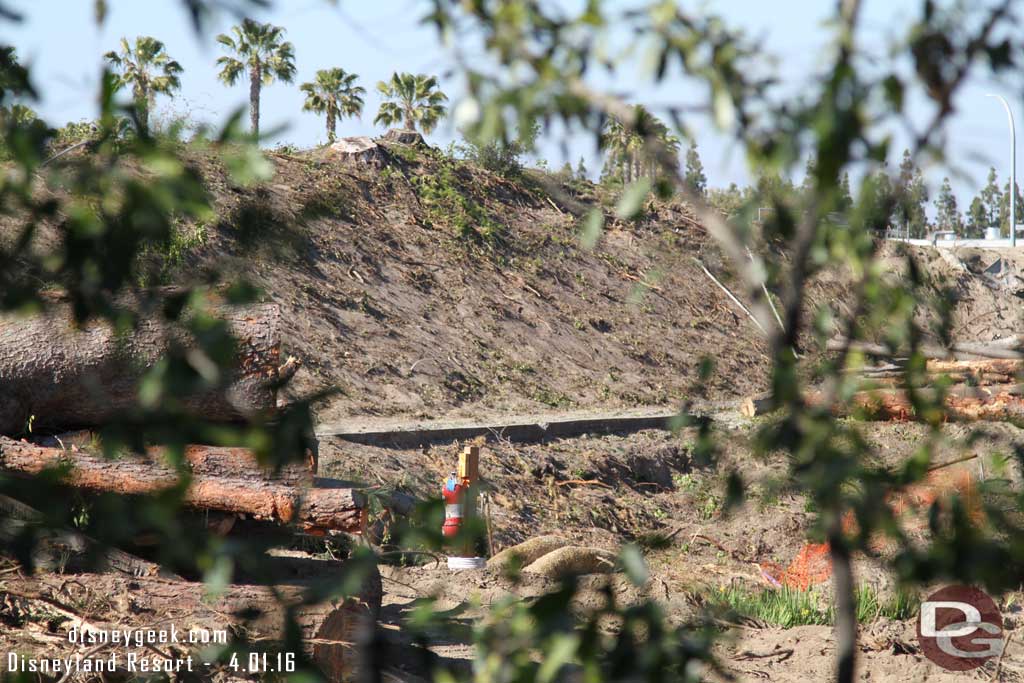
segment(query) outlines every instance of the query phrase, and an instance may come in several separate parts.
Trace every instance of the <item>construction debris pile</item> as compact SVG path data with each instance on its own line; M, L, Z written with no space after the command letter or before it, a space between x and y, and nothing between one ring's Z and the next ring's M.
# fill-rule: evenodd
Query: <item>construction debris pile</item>
M264 467L251 450L196 444L185 447L187 484L162 447L113 459L103 456L96 429L133 409L141 376L159 361L171 344L188 344L187 338L156 320L144 320L127 335L118 335L106 322L74 326L69 307L56 304L44 314L28 318L0 317L0 471L12 478L58 473L60 485L84 495L150 496L187 485L182 496L185 506L199 512L214 532L228 537L240 521L242 535L257 525L275 527L283 540L297 534L361 533L367 520L364 495L342 482L318 477L316 452L297 453L293 461L273 470ZM106 626L81 606L96 603L103 621L123 629L156 616L186 633L193 628L229 630L269 644L285 642L286 612L295 615L310 654L330 680L348 680L355 674L354 646L375 623L382 598L379 573L366 579L358 596L306 605L303 578L341 575L344 562L302 558L303 567L269 569L258 580L225 588L215 603L204 603L204 584L186 580L156 564L123 549L106 549L75 529L40 529L35 555L36 566L66 572L82 569L73 582L85 593L70 600L59 577L51 581L48 574L5 576L0 588L5 597L2 618L24 621L34 613L63 615L59 629L103 630ZM277 392L299 368L297 360L281 358L279 309L274 305L255 305L218 310L238 344L236 361L224 389L181 398L186 410L211 422L231 422L254 417L272 421L279 409ZM0 496L0 539L9 550L28 526L41 525L40 502ZM43 650L68 641L66 635L38 634L33 638ZM98 552L101 564L77 561ZM289 562L270 553L267 566ZM129 596L111 602L108 596Z

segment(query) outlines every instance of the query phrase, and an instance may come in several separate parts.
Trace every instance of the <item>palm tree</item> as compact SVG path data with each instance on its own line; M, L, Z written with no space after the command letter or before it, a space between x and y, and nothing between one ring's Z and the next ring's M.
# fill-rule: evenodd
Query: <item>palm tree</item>
M271 84L276 79L289 84L295 75L294 50L292 43L283 40L284 28L268 24L263 24L247 18L238 26L232 27L233 37L226 34L217 35L217 41L238 57L223 55L216 62L220 69L219 78L229 86L234 85L248 67L250 83L250 116L252 133L257 136L259 132L260 98L262 86Z
M105 54L104 58L115 71L116 84L118 88L131 85L139 124L141 131L148 131L149 116L157 94L171 95L181 87L179 75L183 72L181 65L169 56L162 42L149 36L137 36L133 48L126 39L122 37L120 53L112 51Z
M303 83L300 88L306 95L303 110L326 114L327 135L329 143L333 143L335 139L336 121L338 117L361 115L364 104L363 96L366 92L363 87L354 84L359 75L348 72L341 68L317 70L315 81Z
M645 177L655 178L666 163L678 166L680 146L679 138L672 134L667 126L642 105L634 105L635 115L630 126L615 118L609 119L602 131L601 144L608 154L608 163L613 174L626 183Z
M430 133L444 115L446 110L444 103L449 98L439 90L437 77L422 74L400 73L395 72L389 81L379 81L376 88L387 99L381 105L374 122L387 126L402 122L406 130L415 131L417 122L424 133Z

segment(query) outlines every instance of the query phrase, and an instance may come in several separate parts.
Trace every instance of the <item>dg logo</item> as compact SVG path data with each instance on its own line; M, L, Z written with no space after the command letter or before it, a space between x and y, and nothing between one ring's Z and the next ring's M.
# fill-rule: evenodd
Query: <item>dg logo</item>
M981 666L988 660L1001 654L1004 646L1002 617L996 603L984 592L971 586L947 586L932 594L922 603L917 628L918 641L924 655L943 668L954 671L967 671Z

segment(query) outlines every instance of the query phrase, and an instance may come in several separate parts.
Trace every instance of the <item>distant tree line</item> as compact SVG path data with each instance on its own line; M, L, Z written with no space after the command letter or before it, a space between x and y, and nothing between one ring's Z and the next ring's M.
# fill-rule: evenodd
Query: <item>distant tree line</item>
M934 220L928 220L927 208L931 198L920 168L914 163L909 150L904 150L897 175L892 175L887 164L882 163L878 169L863 180L861 191L873 193L872 201L877 210L871 221L877 231L887 230L914 238L925 238L931 231L950 230L968 238L981 238L988 227L999 227L1003 236L1009 235L1009 181L1000 188L996 169L990 167L986 184L973 199L966 213L961 212L949 178L944 179L932 203L935 210ZM724 188L706 189L700 182L705 182L696 146L692 145L687 155L685 177L690 184L691 169L697 169L693 174L692 186L707 196L709 203L726 215L735 215L756 200L766 204L772 198L794 204L814 191L810 184L814 176L814 159L807 161L804 183L798 187L790 180L773 173L760 175L753 186L741 188L735 182ZM840 179L837 207L842 213L854 205L848 173L844 173ZM1024 198L1018 185L1016 189L1016 212L1018 217L1024 217Z
M895 178L884 163L864 181L861 190L868 186L879 209L875 227L919 238L934 230L952 230L966 237L981 237L987 227L998 226L1004 236L1009 233L1009 182L1000 187L995 169L990 168L986 184L963 213L946 177L933 201L935 220L930 222L926 210L930 197L924 178L909 152L905 149ZM292 83L296 75L294 44L284 39L285 28L246 19L216 39L227 53L217 58L218 78L229 87L248 77L251 132L258 137L260 126L260 100L263 87L277 81ZM656 116L640 104L632 106L634 118L628 125L616 117L608 117L599 139L605 161L599 178L603 184L624 185L644 178L655 181L666 167L680 167L681 140ZM169 55L163 42L149 36L137 36L133 43L122 37L119 50L103 55L111 70L115 89L130 89L139 131L148 132L156 95L172 97L181 89L182 66ZM394 72L389 80L377 82L376 90L384 98L373 121L377 124L431 133L446 114L448 98L433 75ZM760 175L753 186L741 188L734 182L725 188L709 188L695 140L689 143L685 156L683 178L688 188L728 215L733 215L756 199L763 202L770 198L793 202L814 190L807 184L813 176L814 159L807 161L804 184L797 188L792 181L769 171ZM303 109L325 117L327 143L335 142L337 123L347 117L360 117L364 110L366 89L358 84L359 75L336 67L317 70L313 79L298 86L305 95ZM520 155L533 151L538 132L535 122L515 140L474 141L469 134L460 149L464 156L501 175L514 176L521 171ZM842 175L837 206L841 212L853 205L848 174ZM32 120L36 115L30 108L15 104L0 114L9 120ZM568 164L558 173L568 181L581 182L587 179L582 158L575 170ZM1024 216L1024 196L1016 187L1017 216Z

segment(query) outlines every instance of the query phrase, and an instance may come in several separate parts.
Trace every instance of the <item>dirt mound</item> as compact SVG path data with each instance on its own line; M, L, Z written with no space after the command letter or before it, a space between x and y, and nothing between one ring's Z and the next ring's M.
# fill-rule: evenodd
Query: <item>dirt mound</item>
M651 203L640 221L628 224L612 219L596 249L583 249L579 239L584 211L604 200L593 186L565 188L572 202L547 194L534 175L512 182L425 147L394 144L379 139L373 142L387 155L383 166L343 162L333 152L269 155L276 168L273 181L245 189L232 184L224 168L211 156L189 151L216 200L219 220L205 228L202 244L192 249L172 280L222 267L252 278L283 310L286 349L305 363L290 389L296 395L337 386L341 392L321 405L319 419L325 422L361 415L437 418L552 410L672 405L685 398L731 399L765 387L768 360L762 335L692 261L695 255L712 264L721 261L711 241L682 204ZM717 369L710 382L698 384L699 368L704 355L712 355Z
M611 572L615 568L615 554L599 548L591 548L576 546L567 546L549 552L524 568L524 572L556 578L568 576Z
M524 567L553 551L567 545L569 541L562 537L554 535L544 535L532 538L527 541L501 551L488 560L488 568L496 568L501 569L514 562L520 567Z
M906 263L908 254L914 259L920 271L925 289L924 303L934 309L936 304L948 305L951 325L949 332L950 339L969 341L986 341L1020 333L1024 326L1021 310L1022 281L1018 276L1024 273L1024 257L1010 249L941 249L933 247L908 246L900 243L885 242L879 252L886 270L899 279L909 279ZM937 317L921 313L918 323L931 338L942 338Z

